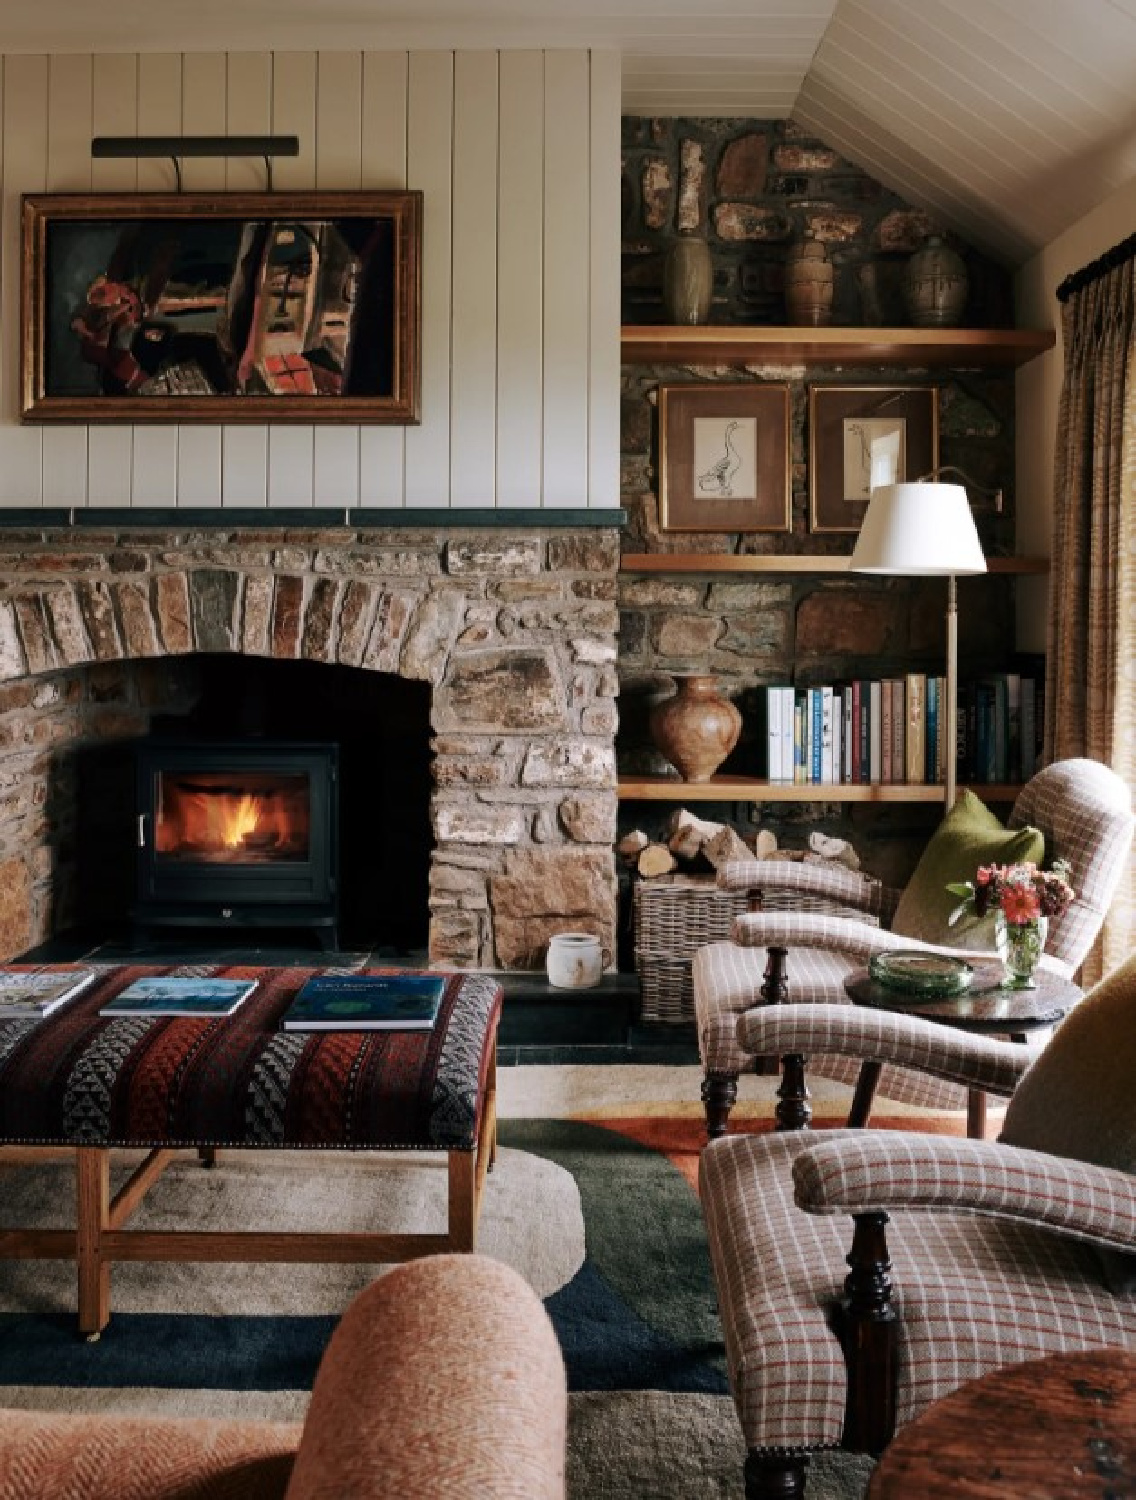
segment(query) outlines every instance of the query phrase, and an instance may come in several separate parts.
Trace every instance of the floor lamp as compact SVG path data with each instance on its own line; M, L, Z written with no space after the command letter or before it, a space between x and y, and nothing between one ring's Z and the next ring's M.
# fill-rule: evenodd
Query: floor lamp
M871 491L869 505L850 562L850 569L864 573L911 576L944 576L948 578L945 731L945 804L948 812L955 802L957 775L957 576L984 573L987 567L964 486L930 481L930 476L919 481L878 486Z

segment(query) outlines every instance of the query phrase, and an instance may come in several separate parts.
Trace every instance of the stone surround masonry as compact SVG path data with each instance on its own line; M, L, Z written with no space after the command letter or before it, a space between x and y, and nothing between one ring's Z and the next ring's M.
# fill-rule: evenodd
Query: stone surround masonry
M429 957L434 963L465 968L529 969L541 965L549 935L569 928L592 931L614 952L616 900L614 861L618 531L613 528L530 529L192 528L31 528L0 533L0 960L8 958L63 929L72 915L76 829L73 782L67 768L79 746L145 734L152 711L166 710L185 692L184 671L196 653L230 653L331 663L430 682L433 771ZM123 663L138 664L142 685L125 704L120 693Z

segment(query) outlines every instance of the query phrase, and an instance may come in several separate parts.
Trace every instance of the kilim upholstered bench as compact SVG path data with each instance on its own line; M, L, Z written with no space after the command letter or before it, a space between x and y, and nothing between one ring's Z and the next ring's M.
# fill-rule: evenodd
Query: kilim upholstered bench
M74 1258L78 1265L79 1330L97 1334L110 1319L110 1265L116 1260L385 1263L431 1253L474 1250L484 1178L494 1156L496 1036L503 992L494 979L481 975L449 975L436 1024L430 1031L283 1032L279 1021L305 979L318 970L196 966L191 969L107 968L87 990L43 1020L0 1020L0 1162L33 1162L63 1149L77 1158L77 1229L0 1229L0 1258ZM217 1149L432 1150L448 1152L448 1224L445 1232L415 1234L131 1231L123 1227L178 1149L198 1150L207 1161ZM259 979L257 987L232 1015L221 1019L100 1017L99 1008L135 978L161 972ZM115 1148L146 1148L149 1153L112 1199L110 1192L110 1151Z

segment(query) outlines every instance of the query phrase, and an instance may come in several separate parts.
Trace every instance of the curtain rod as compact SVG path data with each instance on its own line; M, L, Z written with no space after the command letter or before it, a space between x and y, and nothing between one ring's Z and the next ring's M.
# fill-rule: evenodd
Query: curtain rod
M1056 293L1057 299L1064 304L1072 295L1119 266L1136 257L1136 233L1109 249L1096 259L1067 277L1059 286Z

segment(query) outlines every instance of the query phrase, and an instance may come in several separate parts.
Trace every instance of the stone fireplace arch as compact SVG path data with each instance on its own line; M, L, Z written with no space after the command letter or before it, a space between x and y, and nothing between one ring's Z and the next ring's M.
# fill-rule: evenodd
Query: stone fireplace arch
M575 528L555 533L531 529L278 528L197 530L173 525L100 531L83 527L8 532L0 541L0 734L7 714L37 711L21 685L103 664L229 653L350 666L430 683L433 758L430 961L468 968L532 968L542 964L549 935L570 928L593 931L615 951L615 729L618 532L610 527ZM21 830L0 808L0 841L9 895L0 897L0 943L12 953L50 935L55 904L36 895L54 885L63 840L53 829Z

